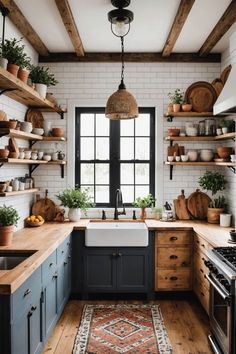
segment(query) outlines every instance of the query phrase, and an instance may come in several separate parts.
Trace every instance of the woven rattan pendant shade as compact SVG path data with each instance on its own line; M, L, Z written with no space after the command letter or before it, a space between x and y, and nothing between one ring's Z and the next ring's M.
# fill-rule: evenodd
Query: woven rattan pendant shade
M132 94L128 91L125 89L119 89L109 97L106 105L105 116L112 120L129 119L133 119L137 117L138 117L138 106L136 100Z

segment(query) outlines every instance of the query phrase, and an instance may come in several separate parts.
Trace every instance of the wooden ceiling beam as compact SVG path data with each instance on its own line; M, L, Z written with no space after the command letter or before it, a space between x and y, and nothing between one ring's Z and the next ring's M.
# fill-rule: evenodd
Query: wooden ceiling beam
M75 53L79 56L84 56L84 50L82 42L72 13L68 0L55 0L58 9L65 27L67 31L75 50Z
M125 53L124 56L125 62L221 62L221 54L215 53L209 55L205 57L199 57L198 53L174 53L167 57L163 57L161 53ZM121 62L121 53L87 53L83 56L78 56L74 53L51 53L48 57L40 56L39 58L39 62Z
M211 32L202 46L199 51L199 56L204 56L208 55L217 43L229 29L235 22L236 20L236 1L232 0L230 4L216 25Z
M40 38L31 25L25 17L19 8L13 0L0 0L0 6L7 8L9 11L8 17L12 22L18 29L24 37L40 55L46 56L50 54L47 48Z
M172 50L179 36L188 16L195 1L196 0L181 0L177 13L174 20L170 31L163 49L162 53L163 57L167 57L171 55Z

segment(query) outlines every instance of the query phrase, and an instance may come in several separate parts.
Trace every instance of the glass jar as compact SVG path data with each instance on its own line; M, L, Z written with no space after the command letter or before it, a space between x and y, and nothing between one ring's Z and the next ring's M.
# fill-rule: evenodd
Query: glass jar
M215 134L215 121L212 119L206 119L205 122L205 135L207 136L211 136Z
M204 136L205 134L205 121L203 120L204 121L200 121L199 124L199 134L200 136Z

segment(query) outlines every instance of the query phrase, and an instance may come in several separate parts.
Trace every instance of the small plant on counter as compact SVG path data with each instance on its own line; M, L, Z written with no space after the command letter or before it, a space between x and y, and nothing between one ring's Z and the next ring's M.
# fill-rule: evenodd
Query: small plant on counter
M141 216L140 214L141 219L147 218L146 217L146 213L145 209L148 207L153 207L155 204L155 199L152 194L149 194L145 197L140 197L136 198L136 199L133 204L134 207L141 208Z
M81 210L85 212L86 214L87 209L94 206L93 205L93 204L87 190L83 190L83 192L80 188L77 187L73 188L68 188L58 194L57 197L61 202L61 205L69 208L69 211L68 216L71 221L76 221L80 220L81 216Z
M154 207L152 207L152 212L155 216L155 217L158 221L161 217L162 212L162 208Z
M17 225L17 221L19 220L19 216L17 212L13 207L4 205L0 207L0 245L2 246L6 246L11 245L12 241L14 226Z
M211 191L213 197L217 192L224 190L227 182L225 179L224 175L221 174L217 172L210 171L206 171L204 175L203 176L199 178L199 184L203 189L207 191ZM210 223L219 223L220 217L220 213L223 213L224 210L226 205L224 196L220 196L216 198L215 198L210 202L208 210L208 215L207 215L209 224Z

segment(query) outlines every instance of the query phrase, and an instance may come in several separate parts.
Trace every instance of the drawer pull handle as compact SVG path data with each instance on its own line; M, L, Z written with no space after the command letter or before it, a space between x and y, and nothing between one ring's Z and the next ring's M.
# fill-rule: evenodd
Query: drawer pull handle
M122 253L119 252L118 255L118 257L122 257Z
M203 244L200 245L205 248L205 245Z
M69 263L66 262L64 262L64 266L65 266Z
M203 274L205 272L200 268L200 270Z
M177 278L179 277L174 276L170 277L171 282L172 281L175 281L179 279Z
M195 241L197 242L197 244L201 243L198 241L200 240Z
M172 236L171 238L170 236L170 241L176 241L178 238L174 236Z
M63 251L62 249L61 254L64 254L64 250Z
M202 259L201 257L202 261L206 261L206 260L203 256Z
M49 267L52 267L53 265L53 263L51 263L50 262Z
M58 277L57 273L56 275L55 273L53 276L54 279L57 279Z
M32 306L31 309L31 311L35 311L37 308L37 306Z
M25 297L30 294L32 290L29 288L24 292L24 297Z
M173 259L177 259L179 257L176 255L172 255L168 258Z

